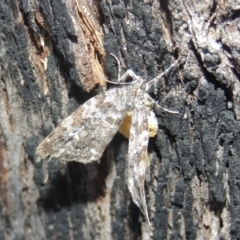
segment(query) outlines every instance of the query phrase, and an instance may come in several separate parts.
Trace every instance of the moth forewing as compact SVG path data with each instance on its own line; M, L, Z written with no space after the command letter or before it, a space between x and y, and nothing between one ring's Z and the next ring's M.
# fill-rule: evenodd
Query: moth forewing
M129 142L128 159L128 187L131 194L134 202L141 210L145 216L150 226L151 226L148 214L145 196L144 184L145 180L145 173L147 165L147 152L149 136L148 129L147 111L144 99L144 91L139 89L134 101L134 105L131 125L130 132Z
M122 88L117 88L111 89L92 98L81 106L61 123L41 142L36 151L36 154L42 158L49 156L52 158L56 158L60 160L71 161L75 161L84 163L88 163L94 161L99 160L108 145L118 130L121 123L127 112L129 104L131 104L132 99L129 94L134 86L129 85Z

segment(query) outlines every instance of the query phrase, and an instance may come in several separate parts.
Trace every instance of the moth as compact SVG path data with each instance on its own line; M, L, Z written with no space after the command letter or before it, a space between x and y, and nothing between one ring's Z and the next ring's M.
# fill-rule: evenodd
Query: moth
M120 78L120 64L116 56L111 54L116 59L119 68L118 75L118 84L123 84L121 88L114 88L99 94L86 102L74 112L60 123L39 145L36 150L36 154L42 158L48 157L68 161L76 161L86 164L100 159L104 151L118 130L128 112L132 112L129 138L128 159L128 178L127 182L133 201L140 209L146 218L151 227L146 203L144 185L148 154L147 150L149 137L148 126L148 118L149 108L153 108L153 101L147 93L148 89L175 66L178 65L178 61L174 62L169 68L155 78L148 82L136 74L131 70L127 70ZM133 78L131 83L123 83L129 77Z

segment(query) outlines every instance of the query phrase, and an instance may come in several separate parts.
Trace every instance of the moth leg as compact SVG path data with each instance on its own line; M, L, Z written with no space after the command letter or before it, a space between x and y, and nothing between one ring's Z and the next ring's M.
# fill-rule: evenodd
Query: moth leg
M145 106L147 107L148 113L155 107L158 107L166 111L167 112L176 114L180 113L177 111L173 111L168 109L161 106L153 99L152 99L150 95L146 94L144 95L145 99Z
M162 109L167 112L175 114L176 114L180 113L177 111L173 111L168 109L161 106L157 103L156 102L156 107L158 107Z

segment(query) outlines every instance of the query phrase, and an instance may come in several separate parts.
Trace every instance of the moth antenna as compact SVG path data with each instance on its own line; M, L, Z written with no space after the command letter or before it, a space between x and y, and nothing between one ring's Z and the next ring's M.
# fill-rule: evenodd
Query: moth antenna
M175 61L174 62L172 65L159 75L147 83L147 90L156 82L160 80L161 78L172 70L172 68L177 67L181 64L183 64L188 61L189 55L189 53L185 59L181 59L181 57L180 57Z
M180 59L177 59L172 65L163 72L161 74L154 78L150 81L147 83L147 90L156 82L160 80L161 78L172 70L172 68L176 67L181 63Z
M109 54L116 60L118 67L118 82L120 82L121 68L120 62L118 58L116 58L118 57L111 53Z
M111 52L110 54L116 61L118 65L118 80L119 84L121 82L125 82L126 79L130 76L134 81L142 79L134 73L131 69L127 70L120 78L121 72L121 67L119 59L113 54Z

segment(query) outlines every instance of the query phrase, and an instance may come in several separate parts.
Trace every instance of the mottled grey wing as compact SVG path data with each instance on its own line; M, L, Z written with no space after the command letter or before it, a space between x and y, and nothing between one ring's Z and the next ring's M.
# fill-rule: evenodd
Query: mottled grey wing
M148 154L147 152L149 136L148 129L147 110L145 105L144 96L144 91L139 89L134 102L134 108L132 117L132 121L130 131L129 145L128 158L128 187L131 194L134 202L141 210L145 216L150 226L145 196L144 184L145 180L145 173L147 165L147 160Z
M43 158L49 156L52 158L57 158L61 160L72 161L76 161L84 163L88 163L100 159L107 146L118 130L121 123L127 112L128 96L128 87L111 89L94 97L89 100L59 124L41 143L36 150L36 154Z

